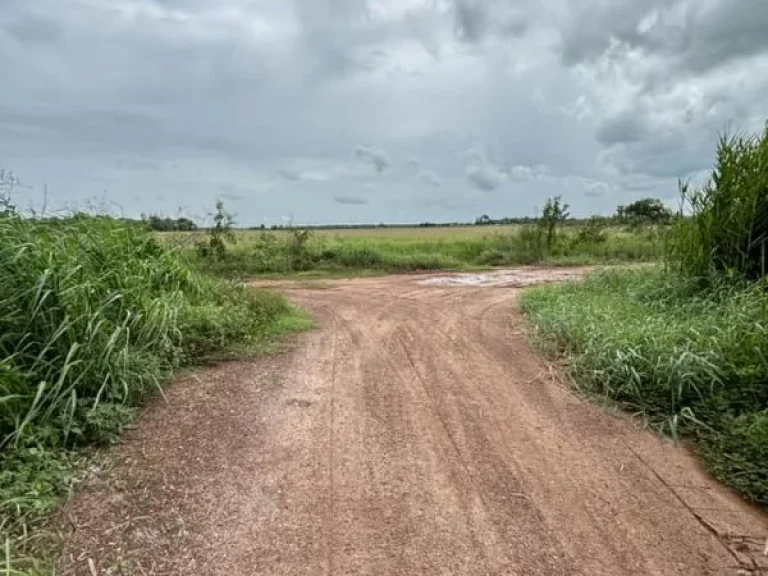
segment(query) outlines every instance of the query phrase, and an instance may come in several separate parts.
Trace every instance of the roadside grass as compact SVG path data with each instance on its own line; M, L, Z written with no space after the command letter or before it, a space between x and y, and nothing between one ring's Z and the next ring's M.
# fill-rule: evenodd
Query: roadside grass
M548 250L532 226L521 226L499 227L499 231L482 230L483 234L460 227L441 229L424 228L396 229L397 234L385 234L378 230L311 233L306 239L297 240L298 235L285 231L238 231L235 235L235 243L227 247L226 253L218 258L198 258L193 249L195 235L188 233L164 233L159 236L161 242L181 247L197 265L216 275L229 278L244 278L258 276L334 276L367 275L438 270L477 270L497 266L539 264L566 265L658 261L663 253L664 231L652 228L629 230L616 227L608 229L597 241L583 238L576 226L565 227L556 244Z
M684 434L698 438L698 450L712 474L758 504L768 505L768 295L763 284L724 282L703 293L698 289L698 282L659 267L597 273L580 282L534 288L523 293L519 303L531 322L533 341L549 356L567 359L567 371L579 390L612 400L625 409L642 414L662 432L677 437Z
M45 527L46 516L67 496L99 453L98 448L114 442L148 395L160 391L177 369L270 349L282 334L307 328L312 321L279 295L216 279L194 270L180 253L168 249L138 225L82 215L54 222L22 218L0 213L0 385L0 544L0 574L28 575L50 573L50 556L54 551L54 538Z

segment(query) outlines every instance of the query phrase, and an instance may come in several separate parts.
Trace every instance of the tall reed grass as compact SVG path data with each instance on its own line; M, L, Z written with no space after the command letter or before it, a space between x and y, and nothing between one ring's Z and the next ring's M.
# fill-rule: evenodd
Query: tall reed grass
M701 188L692 188L687 185L681 185L682 211L690 217L677 219L675 231L670 237L669 258L684 274L699 278L706 283L711 280L717 283L721 275L736 276L752 280L764 277L768 271L768 123L763 133L747 137L722 137L718 144L715 165L707 182Z

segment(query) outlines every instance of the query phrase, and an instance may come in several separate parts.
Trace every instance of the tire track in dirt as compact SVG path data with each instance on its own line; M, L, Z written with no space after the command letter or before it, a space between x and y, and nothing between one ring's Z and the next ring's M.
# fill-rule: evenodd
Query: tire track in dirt
M91 563L99 574L306 575L611 575L721 575L765 572L768 562L761 549L768 531L766 518L708 477L685 449L661 441L628 417L614 417L566 390L550 367L530 351L515 307L515 271L504 274L505 285L475 286L443 280L435 275L345 280L321 290L272 283L315 314L322 329L300 337L293 349L277 356L208 369L167 389L168 403L151 406L116 451L114 466L98 474L65 511L72 528L59 574L92 576ZM572 277L576 271L524 270L518 283Z

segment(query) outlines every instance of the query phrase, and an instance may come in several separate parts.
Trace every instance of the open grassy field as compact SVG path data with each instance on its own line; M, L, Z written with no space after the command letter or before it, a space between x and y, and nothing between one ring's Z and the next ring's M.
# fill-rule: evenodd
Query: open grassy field
M543 263L559 265L656 261L662 256L664 241L664 229L652 227L635 228L604 226L595 232L586 226L563 226L554 241L548 244L536 226L473 226L353 229L307 231L295 230L264 231L236 230L224 251L215 258L198 258L199 263L207 270L227 277L246 277L256 275L372 273L399 272L444 269L464 270L498 266ZM160 232L159 237L163 243L177 247L194 257L196 243L206 240L205 232Z

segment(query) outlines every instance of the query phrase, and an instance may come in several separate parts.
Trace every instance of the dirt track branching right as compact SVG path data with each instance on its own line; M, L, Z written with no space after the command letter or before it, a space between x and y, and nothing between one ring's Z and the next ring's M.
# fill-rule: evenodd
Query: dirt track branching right
M681 186L685 213L677 218L668 239L667 261L665 267L598 274L582 283L533 289L522 297L522 307L531 319L537 341L552 355L569 357L569 369L577 385L589 392L605 396L634 411L642 412L663 431L697 437L699 451L710 471L753 501L768 506L768 283L766 257L768 234L768 126L763 134L750 138L723 138L718 145L716 164L709 182L700 189Z

